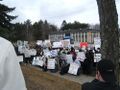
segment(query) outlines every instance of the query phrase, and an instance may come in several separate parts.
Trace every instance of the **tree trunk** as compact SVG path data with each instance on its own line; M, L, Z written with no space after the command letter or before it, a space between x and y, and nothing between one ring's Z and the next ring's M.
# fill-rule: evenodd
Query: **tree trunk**
M113 61L116 67L115 66L115 71L117 78L118 81L116 82L119 83L119 63L118 65L119 59L119 37L118 22L118 16L116 8L115 0L97 0L99 15L100 22L101 34L101 48L102 58L108 59Z

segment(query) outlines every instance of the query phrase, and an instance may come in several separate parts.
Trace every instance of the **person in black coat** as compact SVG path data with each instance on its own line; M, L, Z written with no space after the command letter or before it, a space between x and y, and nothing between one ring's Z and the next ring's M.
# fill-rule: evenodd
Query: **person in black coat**
M85 55L86 57L85 61L84 59L82 70L83 70L83 74L91 74L92 72L92 65L94 58L93 60L94 56L94 55L91 50L87 50Z
M83 84L82 86L82 90L120 90L120 88L116 83L116 79L114 71L114 65L111 60L107 60L106 59L99 61L97 67L96 77L93 81L88 83L88 82Z

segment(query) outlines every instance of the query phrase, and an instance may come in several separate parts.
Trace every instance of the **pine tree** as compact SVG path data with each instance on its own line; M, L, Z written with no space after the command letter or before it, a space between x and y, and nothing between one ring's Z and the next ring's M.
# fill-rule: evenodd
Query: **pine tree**
M12 12L12 11L16 9L14 8L9 8L9 7L5 5L0 3L0 26L6 28L10 28L11 24L12 25L11 21L17 17L15 16L9 15L8 13ZM1 1L3 0L0 0Z

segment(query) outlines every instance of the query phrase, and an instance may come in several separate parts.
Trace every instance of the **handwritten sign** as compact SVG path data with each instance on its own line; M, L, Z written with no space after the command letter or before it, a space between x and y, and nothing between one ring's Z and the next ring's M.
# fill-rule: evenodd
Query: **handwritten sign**
M69 68L68 73L75 75L77 75L78 70L80 66L78 64L74 63L70 63L70 67Z
M55 59L48 59L47 68L48 69L55 69Z
M99 53L95 54L94 55L94 62L99 62L101 59L101 54Z

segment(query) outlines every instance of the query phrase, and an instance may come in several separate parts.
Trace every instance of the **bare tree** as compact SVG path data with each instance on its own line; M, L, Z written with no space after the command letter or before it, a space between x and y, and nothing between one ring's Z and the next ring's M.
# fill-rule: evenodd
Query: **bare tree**
M116 66L116 70L115 68L116 72L115 70L117 77L117 81L118 79L117 83L119 83L119 58L120 53L119 52L119 37L118 22L118 16L116 8L115 0L96 0L97 2L99 14L100 21L101 35L101 48L102 58L104 58L112 60Z

